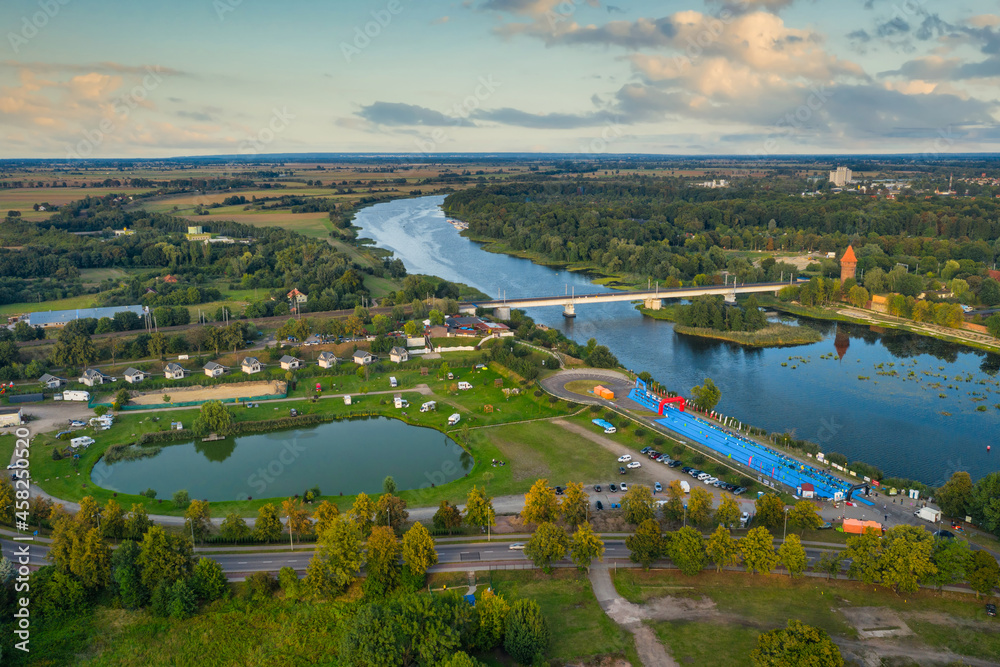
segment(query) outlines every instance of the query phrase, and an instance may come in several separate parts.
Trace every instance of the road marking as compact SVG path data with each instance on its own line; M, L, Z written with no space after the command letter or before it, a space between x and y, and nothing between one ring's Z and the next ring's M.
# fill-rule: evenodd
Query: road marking
M274 562L270 560L268 561L263 561L264 564L269 564Z
M247 562L245 561L241 561L241 562L236 563L238 564L247 564Z

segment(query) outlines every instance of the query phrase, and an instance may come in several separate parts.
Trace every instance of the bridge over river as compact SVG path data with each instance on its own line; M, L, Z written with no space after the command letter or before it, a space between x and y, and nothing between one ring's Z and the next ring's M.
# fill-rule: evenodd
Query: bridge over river
M504 298L486 301L467 302L460 304L463 312L474 312L477 308L498 310L497 315L502 319L509 319L510 308L524 308L563 305L563 316L570 318L575 317L575 308L580 305L622 301L643 301L646 308L656 310L660 309L664 300L671 299L690 299L697 296L710 295L723 295L727 301L734 302L737 294L760 293L776 293L786 286L808 282L802 279L798 279L788 282L717 285L636 291L617 291L576 295L572 293L554 296L515 298Z

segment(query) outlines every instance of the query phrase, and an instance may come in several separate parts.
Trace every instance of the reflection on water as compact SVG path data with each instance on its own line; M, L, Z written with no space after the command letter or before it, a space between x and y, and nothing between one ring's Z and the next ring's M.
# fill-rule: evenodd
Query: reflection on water
M968 470L975 480L999 467L986 451L986 444L1000 426L1000 395L997 384L1000 356L905 332L824 321L789 318L819 331L825 336L819 343L783 349L749 349L723 342L675 335L671 324L642 317L628 302L577 306L575 319L563 319L561 306L529 309L535 321L561 330L579 343L593 337L613 351L628 369L648 371L668 387L685 393L709 376L723 390L719 411L745 422L819 443L825 452L839 451L853 460L864 459L892 474L940 484L955 470ZM448 225L439 207L444 197L434 196L379 204L360 211L354 223L380 246L393 250L411 273L425 273L468 284L490 295L529 296L608 291L579 274L536 265L527 260L486 252Z
M192 498L218 500L292 496L318 485L324 495L352 495L360 492L379 493L385 476L392 475L400 489L428 488L457 479L471 470L474 463L472 456L452 440L438 431L408 425L398 420L383 418L365 418L319 425L311 428L271 432L209 442L197 441L164 447L156 457L107 465L102 460L93 468L92 481L106 489L134 494L153 487L160 498L170 497L177 490L186 489Z

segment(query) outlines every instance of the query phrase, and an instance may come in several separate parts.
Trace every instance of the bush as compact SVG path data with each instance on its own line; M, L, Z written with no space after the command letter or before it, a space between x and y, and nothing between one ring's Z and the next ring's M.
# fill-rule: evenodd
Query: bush
M270 598L279 589L279 583L275 578L273 574L268 572L255 572L246 578L242 592L242 597L248 600L258 600Z
M692 462L696 465L703 465L706 459L704 455L697 453L692 458Z
M539 398L543 396L544 392L541 390L537 390L534 392L534 396Z
M588 408L590 412L595 414L600 411L601 407L598 405L592 405Z
M292 567L287 566L280 568L279 575L279 585L284 594L285 598L294 600L300 598L301 583L295 570Z

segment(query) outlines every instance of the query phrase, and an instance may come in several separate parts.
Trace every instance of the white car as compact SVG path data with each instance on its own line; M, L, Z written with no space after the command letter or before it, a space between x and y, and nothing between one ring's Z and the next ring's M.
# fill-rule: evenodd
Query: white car
M634 469L639 468L641 467L641 463L638 461L634 461L629 463L628 463L626 467L630 469Z
M619 490L622 492L627 492L628 488L627 484L623 482L619 486Z
M525 548L525 544L521 543L514 543L509 545L509 550L524 550Z
M703 481L707 479L711 478L711 475L707 473L700 473L702 474L698 475L696 479L699 481Z
M632 460L632 456L628 454L621 456L618 458L618 462L627 462Z

